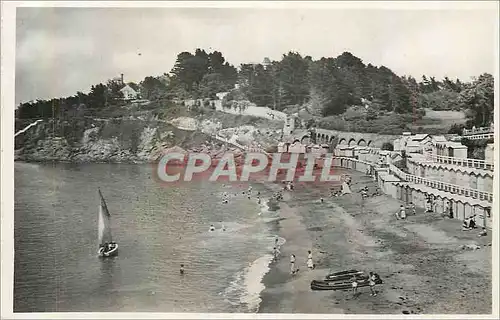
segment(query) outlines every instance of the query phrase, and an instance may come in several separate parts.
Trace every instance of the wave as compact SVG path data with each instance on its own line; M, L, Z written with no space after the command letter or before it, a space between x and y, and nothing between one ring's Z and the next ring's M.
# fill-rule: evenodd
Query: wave
M267 254L252 262L250 265L243 270L235 274L234 279L226 290L224 295L229 303L234 306L239 306L243 305L247 308L243 312L247 312L254 313L258 312L260 304L262 300L260 296L261 292L265 289L262 279L270 270L269 266L272 261L273 257L271 254Z

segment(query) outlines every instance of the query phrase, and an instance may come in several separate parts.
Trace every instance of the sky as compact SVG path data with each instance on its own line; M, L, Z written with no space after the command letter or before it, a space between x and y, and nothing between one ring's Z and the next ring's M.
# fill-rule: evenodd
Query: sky
M126 81L140 82L144 77L160 75L171 70L179 53L185 51L193 52L196 48L221 51L227 61L236 66L242 63L261 63L265 56L278 61L285 52L294 51L314 57L335 57L347 50L361 59L365 64L384 65L399 75L411 75L418 79L423 75L466 80L485 72L495 74L495 42L498 14L495 9L455 10L312 9L242 8L17 8L16 25L16 105L25 101L73 95L78 91L87 92L92 85L123 74Z

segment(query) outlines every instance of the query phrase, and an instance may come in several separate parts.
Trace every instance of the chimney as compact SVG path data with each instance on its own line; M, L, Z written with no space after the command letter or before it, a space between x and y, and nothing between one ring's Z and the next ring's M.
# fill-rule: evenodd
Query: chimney
M121 80L122 86L124 83L124 75L125 74L121 73Z

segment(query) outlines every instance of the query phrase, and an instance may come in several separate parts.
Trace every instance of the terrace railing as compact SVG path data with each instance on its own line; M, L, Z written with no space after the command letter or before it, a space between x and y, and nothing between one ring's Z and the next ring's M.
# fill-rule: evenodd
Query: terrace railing
M462 133L463 136L476 135L494 133L494 127L492 126L488 127L483 127L471 129L464 129Z
M487 170L494 171L494 164L490 162L483 160L467 158L458 158L446 156L437 155L430 153L426 153L426 162L434 162L446 164L455 165L471 168Z
M403 180L417 184L422 184L431 188L447 192L490 202L493 202L493 193L482 191L475 189L467 188L462 186L429 179L409 174L404 172L398 168L391 164L389 166L389 171L396 176Z

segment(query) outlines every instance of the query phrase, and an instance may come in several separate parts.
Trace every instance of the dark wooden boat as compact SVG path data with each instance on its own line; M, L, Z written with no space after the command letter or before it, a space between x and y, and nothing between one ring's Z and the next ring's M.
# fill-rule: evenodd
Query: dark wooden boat
M352 278L354 276L361 276L365 274L361 271L356 270L352 269L354 270L347 270L334 273L330 274L325 277L325 281L333 281L348 280Z
M349 280L335 281L313 280L310 285L311 289L315 291L320 290L348 290L352 289L352 282ZM358 288L363 287L369 286L369 278L368 274L363 276L358 276L356 277L358 285ZM374 283L378 284L382 284L384 282L378 276Z

